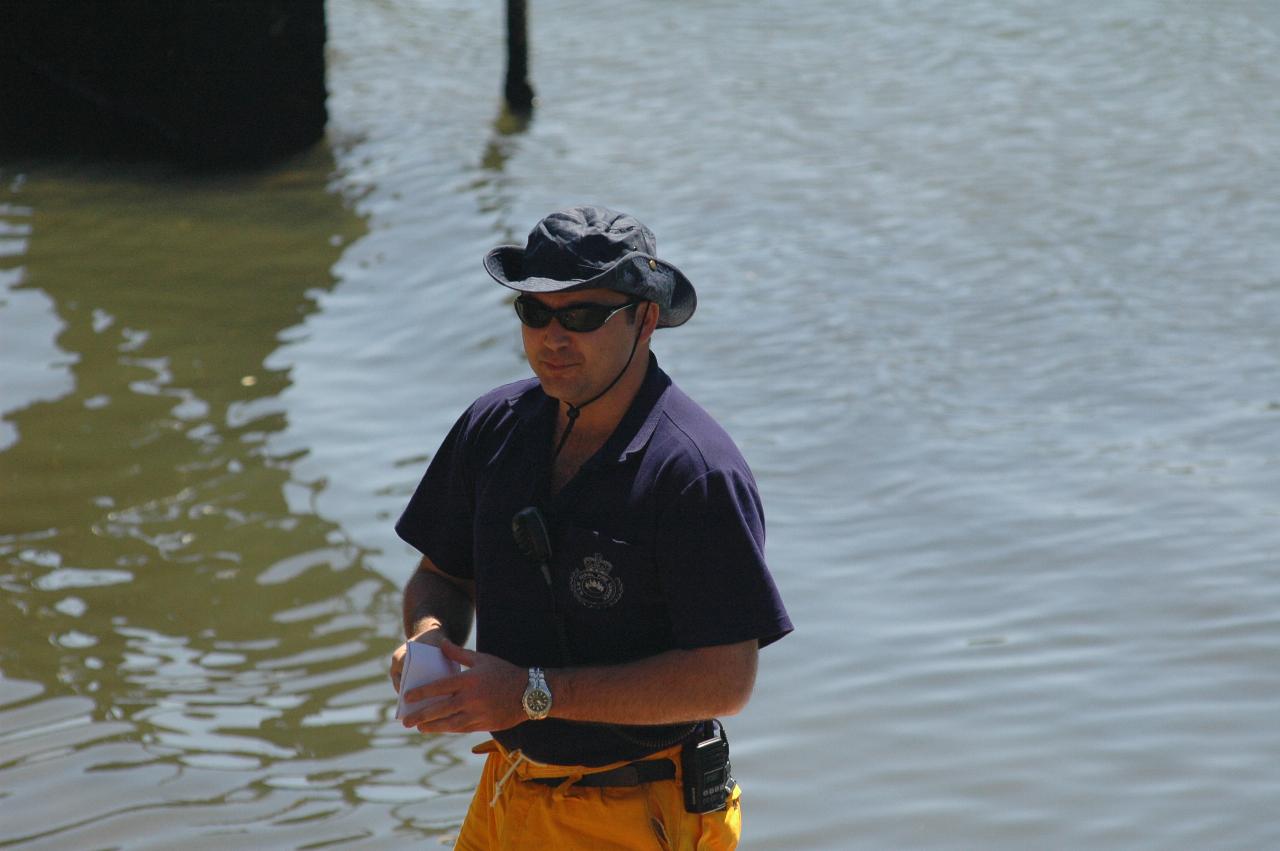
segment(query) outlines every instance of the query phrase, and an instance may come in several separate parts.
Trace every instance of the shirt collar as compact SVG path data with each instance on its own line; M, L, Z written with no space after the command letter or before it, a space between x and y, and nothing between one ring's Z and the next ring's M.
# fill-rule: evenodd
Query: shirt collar
M507 402L513 413L523 421L527 423L536 421L555 409L556 401L545 394L536 378L517 383L514 387L515 392L507 397Z
M672 384L670 377L659 367L656 356L651 352L645 378L630 407L605 445L604 457L612 457L615 453L619 463L626 461L629 456L644 449L652 436L663 411L667 390Z

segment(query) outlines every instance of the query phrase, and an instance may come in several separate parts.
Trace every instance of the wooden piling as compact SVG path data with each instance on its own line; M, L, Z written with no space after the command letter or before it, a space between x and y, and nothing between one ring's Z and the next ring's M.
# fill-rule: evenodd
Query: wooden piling
M508 109L516 115L527 117L533 112L534 91L529 81L527 18L527 0L507 0L507 67L504 93Z

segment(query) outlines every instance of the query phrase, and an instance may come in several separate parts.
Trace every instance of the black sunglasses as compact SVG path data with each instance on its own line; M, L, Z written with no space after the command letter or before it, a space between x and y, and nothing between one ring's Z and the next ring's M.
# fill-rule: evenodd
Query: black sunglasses
M634 300L618 305L609 305L589 302L577 303L559 308L551 308L530 297L522 295L516 298L514 304L516 312L522 322L531 328L540 329L546 327L554 317L566 331L583 333L597 330L616 314L626 309L637 306L643 300Z

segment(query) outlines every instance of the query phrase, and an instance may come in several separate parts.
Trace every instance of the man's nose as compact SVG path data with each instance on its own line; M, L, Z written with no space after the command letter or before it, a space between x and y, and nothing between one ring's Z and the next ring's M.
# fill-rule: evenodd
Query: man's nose
M558 318L553 318L545 328L543 338L546 345L551 348L561 348L567 345L570 341L570 336L571 332L566 331L560 323Z

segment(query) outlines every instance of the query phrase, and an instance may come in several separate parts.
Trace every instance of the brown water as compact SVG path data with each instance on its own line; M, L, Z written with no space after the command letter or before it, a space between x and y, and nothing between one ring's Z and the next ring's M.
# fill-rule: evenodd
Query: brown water
M746 804L746 848L1266 848L1280 846L1280 667L1280 274L1279 14L1272 4L1051 3L677 4L538 5L533 18L534 81L543 100L528 129L499 121L501 3L330 0L330 137L315 153L258 174L196 180L164 170L0 162L0 848L391 848L449 843L479 774L470 737L423 738L399 728L384 666L398 634L398 590L415 560L390 527L443 433L474 395L526 373L506 295L480 271L479 257L561 203L598 200L638 214L700 290L699 315L655 343L664 367L728 426L757 472L769 522L769 556L798 631L764 653L758 694L730 727Z
M2 455L3 640L1 843L39 840L66 848L196 845L209 848L290 846L369 832L343 822L353 803L385 811L386 829L432 833L431 818L397 813L397 806L437 794L430 779L457 761L423 746L410 775L378 754L407 744L407 734L377 724L386 711L385 649L396 632L396 588L364 564L361 551L331 522L288 505L291 458L263 450L285 421L272 402L290 382L288 371L263 365L281 335L315 308L315 294L335 286L331 268L346 245L366 233L365 224L327 184L335 164L321 151L263 175L197 180L154 171L35 168L9 180L6 223L22 250L11 253L8 273L21 275L10 303L38 294L61 326L51 341L57 352L41 367L69 374L70 391L29 405L7 419L17 435ZM9 311L6 332L21 318Z

